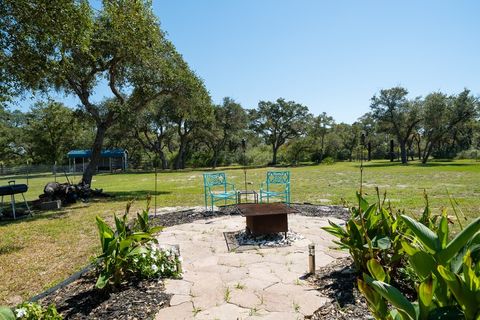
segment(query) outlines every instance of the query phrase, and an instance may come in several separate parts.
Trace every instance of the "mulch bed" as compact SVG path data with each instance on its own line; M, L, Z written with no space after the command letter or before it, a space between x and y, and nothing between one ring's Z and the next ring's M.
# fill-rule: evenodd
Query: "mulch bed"
M97 279L92 271L87 274L63 288L56 291L40 301L41 304L46 306L52 303L56 305L57 310L64 316L64 319L84 320L91 319L152 319L161 308L168 306L170 299L170 295L165 294L163 282L159 279L147 280L133 280L127 283L122 284L116 291L108 293L94 288Z
M169 306L170 296L164 293L164 286L161 280L153 280L131 281L124 284L114 292L107 293L94 288L96 280L94 272L89 272L76 280L39 301L43 305L55 304L59 312L67 319L113 319L117 320L134 319L152 319L160 309ZM351 268L351 262L347 259L339 259L330 265L320 269L316 276L308 278L316 288L325 296L330 298L335 302L327 304L317 311L312 319L368 319L368 311L365 303L356 289L355 282L355 276ZM204 220L227 215L238 215L237 209L233 206L225 206L214 212L192 209L166 213L151 218L151 225L171 226L188 223L198 220ZM301 215L320 217L333 217L341 219L347 219L349 215L348 211L339 206L320 206L308 204L293 204L293 207L299 211Z
M190 209L162 214L150 219L151 225L159 225L167 227L181 224L190 223L197 220L214 218L227 215L239 215L239 213L233 205L220 207L218 211L210 212L212 211L202 211ZM332 217L344 220L348 219L350 215L348 210L340 206L329 206L306 204L292 204L292 207L298 211L300 215L319 217Z
M308 278L309 283L318 290L323 296L328 297L331 301L327 303L315 312L313 316L309 319L315 320L326 319L338 319L342 320L365 319L372 319L365 300L358 290L356 284L356 273L353 266L353 261L349 258L339 258L328 265L317 270L315 275Z

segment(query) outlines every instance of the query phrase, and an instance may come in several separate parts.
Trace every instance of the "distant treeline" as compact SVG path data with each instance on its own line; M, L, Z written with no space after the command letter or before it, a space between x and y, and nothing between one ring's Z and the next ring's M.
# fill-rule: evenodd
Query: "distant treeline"
M140 112L126 114L106 132L104 148L123 148L129 151L130 167L144 167L146 163L165 169L182 169L186 167L212 167L229 165L235 163L254 165L275 164L295 165L304 162L320 163L325 160L350 161L363 157L367 159L390 159L404 162L418 158L425 163L432 158L476 157L479 146L479 101L466 90L451 96L438 92L414 99L407 98L407 89L396 87L381 91L371 99L371 111L361 117L353 124L339 123L325 113L314 117L306 106L282 99L275 101L260 101L256 109L246 109L230 98L224 98L222 105L205 104L177 104L166 98L154 101ZM0 116L0 160L3 165L39 164L67 163L66 153L72 149L89 149L96 134L96 124L81 111L71 109L61 103L49 100L35 104L28 112L2 110ZM246 143L245 154L242 148L242 138Z

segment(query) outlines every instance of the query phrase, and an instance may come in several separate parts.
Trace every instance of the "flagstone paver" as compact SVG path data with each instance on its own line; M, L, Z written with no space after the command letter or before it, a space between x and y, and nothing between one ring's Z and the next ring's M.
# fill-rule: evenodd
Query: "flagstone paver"
M167 228L159 235L158 240L164 244L178 244L183 258L183 280L166 280L166 292L172 295L170 306L161 310L156 316L155 320L194 319L270 319L280 320L301 319L312 314L326 302L327 298L321 296L301 278L308 270L308 244L315 243L317 267L326 265L338 257L347 255L333 249L332 237L320 228L328 225L327 219L318 217L309 217L291 214L289 218L289 228L305 237L287 247L265 248L240 252L229 252L222 232L242 230L245 226L245 217L231 216L220 217L209 220L198 220L189 224L179 225ZM339 219L330 218L337 223L341 223Z

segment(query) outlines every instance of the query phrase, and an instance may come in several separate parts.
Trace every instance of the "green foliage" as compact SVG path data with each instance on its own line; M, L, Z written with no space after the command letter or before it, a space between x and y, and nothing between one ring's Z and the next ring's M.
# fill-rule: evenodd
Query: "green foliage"
M420 114L421 106L419 100L407 100L408 91L404 88L400 87L393 87L393 88L381 90L378 96L375 95L371 100L372 117L379 122L379 130L393 135L396 139L401 149L401 153L402 163L407 163L407 154L406 143L422 119Z
M286 101L282 98L278 98L276 102L264 101L260 101L258 105L258 110L252 110L250 114L251 120L251 128L261 136L265 141L265 143L271 146L273 151L272 164L277 164L277 153L280 147L290 139L297 137L305 133L306 123L309 115L308 108L293 101Z
M143 278L166 277L170 277L177 278L179 275L177 268L180 261L178 256L178 253L171 249L159 249L155 244L150 244L145 247L147 251L131 259L130 264L131 270L135 270L137 276Z
M428 203L420 222L406 215L401 215L401 219L404 223L406 230L397 232L402 235L401 245L404 251L399 251L406 255L417 280L416 287L418 300L412 303L397 289L389 284L390 280L387 272L388 266L373 259L365 259L368 271L363 274L363 279L358 279L358 287L367 300L369 308L377 319L402 319L406 320L429 319L437 319L441 313L443 319L463 319L472 320L480 318L480 266L478 253L480 246L480 218L477 218L452 238L450 234L446 212L445 210L436 225L430 217ZM384 299L393 307L388 311Z
M31 302L26 302L19 305L15 308L15 313L16 319L23 320L62 320L63 318L57 311L54 305L51 305L46 308L43 307L37 303Z
M461 151L456 155L456 159L471 159L476 160L480 158L480 150L473 148L470 149Z
M72 110L60 103L52 101L36 103L26 115L26 119L27 125L23 127L24 141L29 144L28 151L34 163L46 164L63 163L67 152L73 149L80 149L88 146L92 137L92 132L87 130L85 120L82 124Z
M13 312L9 307L1 306L0 307L0 320L15 320L16 318Z
M115 225L115 231L98 216L96 218L97 224L99 231L102 250L102 254L98 257L99 271L99 276L97 280L96 287L100 289L111 285L118 286L122 281L126 280L131 276L141 277L168 276L178 276L176 269L179 258L175 256L173 260L169 257L172 255L159 251L156 246L157 242L153 234L160 231L162 227L150 227L148 219L148 209L137 215L137 219L133 220L133 227L129 227L127 218L131 204L127 204L127 208L123 216L120 218L114 215Z
M330 157L327 157L322 160L322 164L331 165L335 163L335 162L334 158Z
M323 112L316 117L313 117L309 119L308 135L312 140L314 154L313 158L316 163L321 163L323 159L326 150L326 138L327 134L331 131L335 123L333 117L329 116L324 112Z
M359 272L368 272L367 262L371 259L376 259L389 269L399 263L401 249L400 234L397 229L400 228L400 222L392 212L383 206L383 202L378 196L378 201L373 204L369 204L366 199L357 193L357 197L359 204L358 208L355 207L351 208L351 217L346 223L345 227L340 226L330 221L330 226L322 228L339 239L336 243L343 249L349 250L350 254L354 261L355 266Z

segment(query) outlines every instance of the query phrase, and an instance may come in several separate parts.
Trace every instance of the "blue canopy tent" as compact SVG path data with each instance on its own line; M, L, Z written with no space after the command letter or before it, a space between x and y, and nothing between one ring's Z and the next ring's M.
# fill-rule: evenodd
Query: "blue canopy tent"
M128 152L123 149L108 149L101 151L101 157L97 167L97 171L106 171L113 172L119 170L125 171L128 166ZM69 172L84 172L90 160L91 154L91 150L72 150L67 153L67 157L69 158Z

